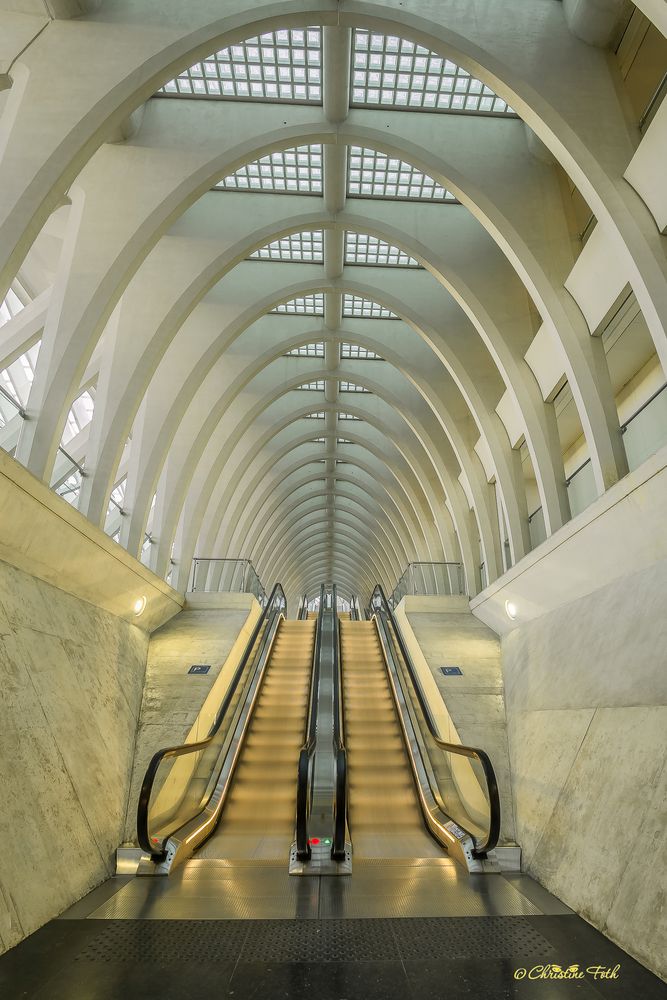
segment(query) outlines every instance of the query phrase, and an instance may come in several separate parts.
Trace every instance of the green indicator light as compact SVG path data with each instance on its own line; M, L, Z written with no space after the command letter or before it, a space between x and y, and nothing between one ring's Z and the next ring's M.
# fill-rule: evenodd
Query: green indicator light
M331 844L331 840L327 838L328 839L324 839L324 843L325 845L329 845Z

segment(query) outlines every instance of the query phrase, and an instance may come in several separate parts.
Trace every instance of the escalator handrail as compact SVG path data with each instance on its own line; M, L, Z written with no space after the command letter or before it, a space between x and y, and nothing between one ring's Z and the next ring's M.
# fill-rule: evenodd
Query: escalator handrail
M344 740L344 725L342 691L342 678L340 648L340 623L337 612L337 592L334 584L333 591L334 625L333 668L333 735L334 757L334 826L332 839L331 856L333 860L344 860L347 825L347 756Z
M316 626L316 634L311 672L309 695L309 707L304 732L304 741L299 753L297 780L295 834L297 857L301 860L310 860L311 851L308 833L308 823L312 790L312 770L311 763L316 743L318 698L320 669L320 659L322 639L322 625L325 601L325 589L322 583L320 590L320 602Z
M370 610L373 614L377 597L384 613L391 624L395 641L406 667L421 710L429 732L437 746L445 751L477 760L481 766L485 777L490 813L488 833L484 844L476 846L474 856L483 856L496 846L500 833L501 812L498 786L494 768L488 755L483 749L466 745L449 743L441 737L429 705L425 697L411 656L406 646L400 629L381 585L377 584L371 597Z
M265 624L277 614L286 614L287 604L283 588L278 582L274 587L247 643L243 654L207 736L199 741L166 747L156 752L151 759L145 773L140 792L137 813L137 835L139 844L142 850L153 855L163 855L164 851L162 845L167 838L163 838L159 846L151 843L148 826L149 822L148 814L153 785L162 761L167 758L180 756L201 750L210 744L220 728L231 703L241 678L245 671L258 639Z

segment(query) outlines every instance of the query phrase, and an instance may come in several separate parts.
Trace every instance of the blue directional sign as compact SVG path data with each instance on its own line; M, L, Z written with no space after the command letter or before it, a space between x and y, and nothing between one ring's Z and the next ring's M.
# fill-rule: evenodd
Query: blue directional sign
M207 674L210 670L210 665L200 664L193 664L189 669L188 674Z
M444 666L440 668L440 669L444 676L462 675L463 673L460 667L456 666Z

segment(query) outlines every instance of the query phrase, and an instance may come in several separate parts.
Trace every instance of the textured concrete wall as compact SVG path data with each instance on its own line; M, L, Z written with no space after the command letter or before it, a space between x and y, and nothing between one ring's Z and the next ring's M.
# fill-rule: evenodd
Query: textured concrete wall
M0 838L0 951L4 951L73 903L113 872L115 848L121 840L136 727L141 702L148 637L140 628L0 561Z
M146 678L136 744L124 839L133 844L136 840L136 812L140 787L149 761L156 751L166 746L196 741L207 736L214 715L261 611L252 595L244 594L190 594L185 609L151 636L147 659ZM208 664L211 668L208 674L192 675L187 672L192 664Z
M667 696L665 594L667 590L667 561L661 561L516 629L503 639L502 650L518 837L525 868L547 888L645 964L667 978L667 921L665 913L664 859L667 852L667 770L666 766Z
M482 748L488 752L496 773L501 797L502 815L501 837L506 841L513 841L515 837L513 803L499 640L496 634L471 614L466 597L406 597L399 610L404 612L404 618L398 617L408 638L403 623L406 619L431 673L454 728L453 738L458 737L462 743ZM447 665L461 667L462 676L444 676L439 668Z

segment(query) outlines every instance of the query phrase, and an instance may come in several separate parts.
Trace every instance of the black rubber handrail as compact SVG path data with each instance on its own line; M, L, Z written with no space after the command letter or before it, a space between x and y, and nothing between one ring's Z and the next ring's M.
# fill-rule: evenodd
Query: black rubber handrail
M325 587L321 584L319 609L316 627L316 634L311 672L309 695L309 708L304 731L304 741L299 754L297 773L297 782L295 834L297 858L302 861L310 860L312 854L308 829L308 823L312 798L312 760L316 745L318 700L322 635L322 625L325 603Z
M335 585L333 589L334 634L333 657L333 735L334 757L334 824L331 853L332 860L345 860L345 847L347 827L347 757L344 741L344 727L342 693L342 679L340 649L340 624L337 612L337 595Z
M270 618L277 614L285 613L287 606L285 595L281 584L275 584L268 601L254 628L231 682L206 738L196 742L163 748L154 754L145 773L140 792L137 813L137 837L141 849L159 859L165 856L164 845L170 834L152 842L149 830L149 807L154 782L162 761L202 750L210 744L220 728L264 626ZM178 829L184 824L180 821Z
M381 585L377 584L370 601L371 613L379 602L381 613L385 614L392 627L394 641L398 648L407 670L429 733L438 747L448 752L475 759L480 763L485 776L490 811L489 828L485 842L473 850L473 855L478 858L482 858L497 845L500 833L501 813L499 793L495 771L487 753L483 749L447 742L441 738L429 705L423 693L412 659L403 639L400 629Z

